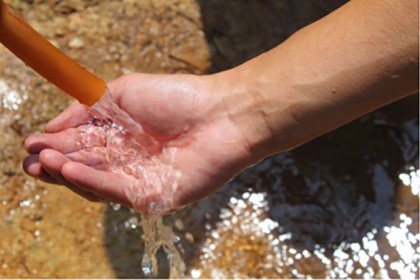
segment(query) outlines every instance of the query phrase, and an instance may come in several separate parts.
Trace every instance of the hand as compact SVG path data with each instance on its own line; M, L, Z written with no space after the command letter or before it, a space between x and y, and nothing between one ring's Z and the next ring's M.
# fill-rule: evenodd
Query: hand
M144 134L158 144L144 147L148 151L149 157L138 157L138 163L143 167L140 176L134 176L129 172L117 172L111 168L104 155L109 148L103 140L96 139L90 147L81 143L81 132L86 133L102 129L87 123L90 117L86 107L78 103L73 104L57 117L48 123L44 134L31 135L25 142L25 147L30 154L24 161L23 166L26 173L45 182L63 185L82 196L92 201L106 201L119 203L135 209L145 214L155 210L151 209L151 203L155 206L164 207L157 210L167 212L204 197L218 189L242 169L253 163L245 139L230 118L224 100L224 95L228 88L212 76L128 74L109 83L108 87L116 104L141 126Z

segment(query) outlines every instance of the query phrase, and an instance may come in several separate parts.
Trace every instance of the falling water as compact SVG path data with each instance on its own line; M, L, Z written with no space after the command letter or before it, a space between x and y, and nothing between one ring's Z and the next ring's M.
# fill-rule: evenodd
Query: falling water
M79 127L80 136L79 144L83 152L90 156L99 157L99 163L95 165L97 169L120 174L129 177L130 184L123 187L135 210L148 214L142 216L140 224L143 230L143 238L145 246L142 263L142 273L148 277L156 277L159 269L158 262L156 256L158 250L162 248L169 260L171 277L181 277L185 269L185 264L175 244L179 239L170 228L163 223L162 214L170 210L170 191L176 188L180 174L172 166L176 152L176 148L167 148L144 133L141 125L136 122L125 112L120 109L113 101L108 91L101 100L88 110L91 117L88 123Z

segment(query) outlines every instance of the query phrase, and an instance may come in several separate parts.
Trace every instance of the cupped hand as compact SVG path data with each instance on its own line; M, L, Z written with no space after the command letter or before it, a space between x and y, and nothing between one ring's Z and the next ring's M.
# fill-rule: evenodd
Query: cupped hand
M116 104L132 118L142 129L142 134L155 144L141 147L147 151L147 156L135 155L137 173L126 172L123 165L118 170L112 167L106 154L110 146L109 139L99 136L103 128L92 124L87 108L79 103L74 103L58 116L47 124L45 133L32 135L25 141L25 147L30 154L24 161L23 166L26 173L45 182L63 185L82 196L92 201L104 201L120 203L146 214L152 211L166 212L180 207L208 195L218 189L241 170L253 163L249 149L240 131L231 120L224 99L229 89L212 76L127 74L109 83L108 87ZM84 137L90 133L94 133L89 145L84 144Z

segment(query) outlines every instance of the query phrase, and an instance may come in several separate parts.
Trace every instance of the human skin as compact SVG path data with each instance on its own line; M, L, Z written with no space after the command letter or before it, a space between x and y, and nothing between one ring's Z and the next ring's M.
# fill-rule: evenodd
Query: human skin
M242 170L273 154L289 150L378 108L418 91L418 0L353 0L319 21L299 31L274 49L228 71L206 76L129 74L112 81L108 85L116 103L144 128L145 133L160 143L163 149L159 151L150 151L160 157L164 149L176 147L177 151L172 167L180 173L176 188L172 190L169 209L175 209L204 197L217 190ZM46 133L30 136L25 143L25 147L30 154L23 163L26 173L47 182L64 185L81 195L93 201L108 201L117 202L147 214L147 203L157 199L162 193L145 193L143 189L147 182L135 181L140 193L144 195L144 200L136 205L123 189L125 185L133 184L133 178L127 175L95 169L89 159L78 157L80 146L70 144L76 142L75 128L85 125L88 118L85 106L75 103L46 126Z

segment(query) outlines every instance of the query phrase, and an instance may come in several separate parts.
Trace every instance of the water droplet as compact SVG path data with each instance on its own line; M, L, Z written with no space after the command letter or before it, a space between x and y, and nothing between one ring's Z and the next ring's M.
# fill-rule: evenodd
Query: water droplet
M119 211L121 209L121 205L117 203L109 203L109 204L112 208L114 211Z
M143 262L142 265L142 271L144 275L145 276L147 277L151 277L153 273L153 269L152 264Z

